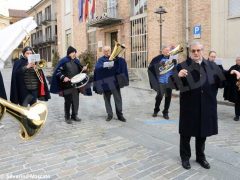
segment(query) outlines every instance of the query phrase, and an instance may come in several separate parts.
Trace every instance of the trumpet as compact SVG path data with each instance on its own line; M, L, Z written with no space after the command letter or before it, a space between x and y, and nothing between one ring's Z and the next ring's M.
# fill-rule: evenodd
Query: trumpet
M39 69L41 69L45 68L47 64L46 60L42 59L38 62L37 63L37 64L35 68L34 69L35 72L39 80L43 85L44 82L42 76L40 74Z
M176 59L172 59L163 64L161 64L159 68L160 74L161 75L166 73L173 69L175 64L177 63L177 60ZM170 57L178 54L184 51L184 48L180 45L178 45L178 46L169 52Z
M16 118L20 125L20 137L25 140L29 140L37 134L43 126L47 118L47 116L48 112L47 107L44 103L38 102L28 108L23 107L10 102L4 99L0 98L0 121L6 112L12 116Z

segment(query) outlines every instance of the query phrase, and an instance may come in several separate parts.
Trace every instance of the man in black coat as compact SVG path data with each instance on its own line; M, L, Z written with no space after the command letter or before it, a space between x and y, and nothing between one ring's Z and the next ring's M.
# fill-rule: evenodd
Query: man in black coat
M155 104L154 111L152 116L155 117L157 117L157 115L160 110L160 105L163 98L165 95L165 101L164 108L162 112L165 119L169 119L169 114L168 116L169 110L172 94L172 89L168 87L168 78L173 74L172 70L171 70L164 74L160 75L160 71L159 68L164 66L164 65L168 60L169 62L169 56L170 48L166 46L165 45L162 49L162 54L157 56L153 58L148 68L148 73L150 85L151 89L155 90L157 93L156 97L155 98Z
M218 133L217 110L217 101L216 97L218 88L223 86L223 82L225 78L223 71L213 62L205 60L203 57L203 46L198 42L193 42L190 46L190 58L183 62L178 64L174 78L180 90L180 118L179 122L180 144L180 154L182 162L182 166L186 169L190 169L191 167L189 161L191 155L190 142L191 136L196 138L196 160L203 168L209 169L210 166L206 159L204 152L205 148L205 142L207 137Z
M50 93L45 78L43 71L40 69L38 70L39 74L39 77L38 77L34 68L36 68L36 64L33 62L28 62L28 58L33 52L32 48L28 46L23 49L20 59L15 62L13 67L12 74L11 82L10 101L13 103L18 104L22 106L26 106L34 104L37 100L38 99L45 101L46 101L51 98L50 97Z
M7 98L6 94L3 80L1 72L0 73L0 97L4 99L8 99Z
M237 79L234 75L230 74L235 71L236 71L240 72L240 57L237 57L236 60L236 64L234 65L228 70L227 75L227 81L226 85L224 89L224 99L234 103L235 105L235 115L234 119L235 121L239 121L240 115L240 87L237 87L236 82L237 84ZM238 81L240 81L239 79Z
M122 88L129 85L129 78L128 73L127 64L124 58L118 57L116 57L114 61L110 61L109 58L111 54L111 48L108 46L104 46L103 51L103 56L99 58L95 66L94 77L94 85L93 90L98 94L103 94L107 116L106 121L111 121L113 117L113 113L111 103L111 98L112 94L115 102L115 107L118 120L123 121L121 122L126 122L126 120L124 116L123 117L122 107L122 103L121 88ZM110 64L107 67L106 64Z
M73 87L71 83L71 78L80 73L82 70L84 71L88 70L86 66L81 66L80 62L77 58L76 55L77 51L74 47L70 46L69 46L67 50L67 55L59 61L56 68L52 78L51 88L50 89L51 93L57 93L61 92L63 97L64 97L65 103L64 101L65 120L67 124L72 124L72 120L75 121L80 121L82 120L78 117L79 103L79 89ZM72 109L72 113L70 113L71 107Z

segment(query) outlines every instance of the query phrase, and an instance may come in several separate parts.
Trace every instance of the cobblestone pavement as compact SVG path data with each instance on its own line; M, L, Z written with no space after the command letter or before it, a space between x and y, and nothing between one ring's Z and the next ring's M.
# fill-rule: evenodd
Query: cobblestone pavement
M49 111L48 119L41 132L32 140L26 142L20 139L18 132L19 128L16 120L7 115L3 118L2 123L4 127L0 129L0 136L1 140L0 151L0 179L15 178L23 179L27 177L30 179L42 178L51 179L81 179L85 180L92 179L114 180L121 179L133 180L138 179L193 179L239 179L240 175L240 141L240 122L236 122L232 120L234 110L232 106L218 105L219 117L219 135L208 138L206 148L207 158L211 164L211 170L202 169L195 161L194 146L194 140L192 140L192 157L190 162L192 166L192 170L186 170L181 167L179 155L179 141L178 126L179 104L178 98L173 98L170 110L170 121L163 120L161 114L156 118L151 117L154 103L155 93L151 91L142 90L137 88L127 87L122 90L124 114L127 119L126 124L115 119L109 122L105 122L106 114L102 96L94 94L92 97L80 96L80 104L79 115L82 119L82 122L76 122L71 125L65 124L63 114L63 98L56 95L52 95L52 99L47 103ZM9 92L11 69L3 69L3 74L7 91Z

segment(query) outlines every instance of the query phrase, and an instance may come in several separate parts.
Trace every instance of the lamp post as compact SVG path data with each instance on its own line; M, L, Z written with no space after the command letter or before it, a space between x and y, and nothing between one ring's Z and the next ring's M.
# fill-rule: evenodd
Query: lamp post
M162 50L162 21L163 23L162 14L168 13L167 12L167 11L161 6L153 13L160 14L160 53Z

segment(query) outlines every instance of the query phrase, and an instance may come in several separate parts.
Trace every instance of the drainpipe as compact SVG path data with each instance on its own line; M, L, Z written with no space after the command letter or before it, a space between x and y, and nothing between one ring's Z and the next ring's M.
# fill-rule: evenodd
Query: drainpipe
M186 34L186 38L185 36L186 40L185 38L187 50L187 57L189 57L189 50L188 52L189 48L189 43L188 45L189 39L189 9L188 11L189 7L189 3L188 0L185 0L185 16L186 28L185 26Z

